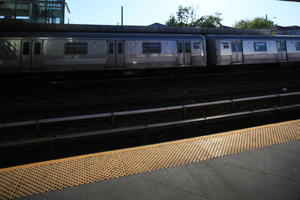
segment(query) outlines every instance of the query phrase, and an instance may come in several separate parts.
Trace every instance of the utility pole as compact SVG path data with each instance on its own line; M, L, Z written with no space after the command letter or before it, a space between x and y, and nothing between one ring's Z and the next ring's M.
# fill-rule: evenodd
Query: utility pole
M123 6L121 6L121 26L125 25L123 23Z

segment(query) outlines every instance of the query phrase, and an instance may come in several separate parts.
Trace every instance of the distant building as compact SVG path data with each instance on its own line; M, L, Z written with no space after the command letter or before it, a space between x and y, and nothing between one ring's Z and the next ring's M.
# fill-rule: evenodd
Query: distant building
M164 27L166 25L159 23L154 23L148 26L152 27Z
M284 27L280 26L277 26L275 29L276 34L281 35L300 35L300 26L288 26Z
M233 27L227 26L222 25L222 28L228 28L229 29Z
M285 27L277 26L276 29L276 33L279 35L300 35L300 27L298 26L289 26ZM300 0L280 0L283 1L298 2L300 3Z
M59 24L63 24L65 19L65 9L68 9L65 0L0 0L0 21L20 21L32 23L38 23Z
M300 2L300 0L282 0L280 1L285 1L296 2Z

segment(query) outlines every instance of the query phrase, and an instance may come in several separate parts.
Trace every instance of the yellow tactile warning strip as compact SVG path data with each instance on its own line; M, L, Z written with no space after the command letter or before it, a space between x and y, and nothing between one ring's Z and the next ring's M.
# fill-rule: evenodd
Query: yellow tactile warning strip
M115 151L94 154L32 164L4 169L0 169L0 199L10 199L55 190L61 189L88 183L151 171L200 161L264 147L300 139L300 120L235 131L172 142Z

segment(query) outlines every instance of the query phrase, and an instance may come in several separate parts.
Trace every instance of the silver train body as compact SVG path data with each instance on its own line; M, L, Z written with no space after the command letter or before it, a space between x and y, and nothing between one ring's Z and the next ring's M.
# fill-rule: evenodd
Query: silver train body
M282 36L228 35L211 35L203 36L199 34L162 34L102 33L83 33L61 32L45 33L47 32L28 32L24 33L12 32L0 32L0 74L12 73L35 72L57 72L80 71L120 70L129 69L143 69L185 67L199 67L222 66L255 64L276 63L293 63L300 62L300 36Z
M193 35L187 34L183 35L173 34L116 34L78 33L25 33L21 34L13 33L1 33L0 38L0 73L36 72L71 71L82 71L130 69L161 68L195 66L207 66L206 44L205 39L202 35Z
M207 39L208 63L209 65L218 66L239 65L254 64L277 63L293 63L300 62L300 36L261 36L223 35L209 35L205 38Z

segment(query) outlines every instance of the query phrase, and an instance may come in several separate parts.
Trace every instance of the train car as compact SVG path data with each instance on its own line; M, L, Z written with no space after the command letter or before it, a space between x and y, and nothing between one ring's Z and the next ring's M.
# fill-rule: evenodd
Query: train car
M209 35L206 37L207 41L208 61L209 65L216 66L241 65L247 64L286 63L293 63L300 62L300 36L278 36L256 35Z
M112 70L125 69L137 69L158 68L181 67L192 66L196 67L207 66L206 55L206 42L204 36L197 34L147 34L115 33L110 34L106 33L83 33L61 32L0 32L0 73L44 72L84 71Z

